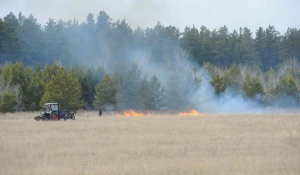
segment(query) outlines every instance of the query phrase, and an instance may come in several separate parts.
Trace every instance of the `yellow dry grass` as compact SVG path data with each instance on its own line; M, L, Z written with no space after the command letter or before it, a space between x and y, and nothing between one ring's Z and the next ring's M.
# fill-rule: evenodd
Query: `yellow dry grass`
M231 175L252 174L279 174L300 175L300 114L259 115L205 115L198 117L162 116L140 117L98 117L96 112L88 113L78 113L75 121L38 122L31 119L38 113L20 113L0 116L0 174L6 175L15 174L31 174L35 175L50 174L78 175L87 174L128 174L132 175L151 174L226 174Z

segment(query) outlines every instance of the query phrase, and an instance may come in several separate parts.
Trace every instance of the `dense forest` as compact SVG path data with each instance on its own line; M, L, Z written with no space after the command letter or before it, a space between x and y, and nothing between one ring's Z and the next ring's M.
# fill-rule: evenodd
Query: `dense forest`
M39 110L43 103L53 101L59 102L65 108L76 109L80 108L87 109L125 110L130 108L144 110L178 110L191 106L202 110L215 111L214 107L208 107L202 104L204 99L203 95L194 95L202 91L206 81L208 89L214 89L213 95L208 99L218 101L211 106L217 106L221 98L229 93L234 96L238 94L260 105L275 105L284 98L295 105L299 102L300 76L299 64L300 54L300 29L288 28L283 36L271 25L264 29L260 27L254 34L246 27L230 32L226 26L211 30L204 26L198 27L194 26L185 28L183 32L174 26L165 26L159 22L152 28L140 28L132 29L125 20L113 21L106 12L100 11L98 15L88 14L85 22L80 23L76 20L68 21L49 19L45 26L40 25L33 15L26 17L20 13L16 16L12 12L0 20L0 112L30 110Z

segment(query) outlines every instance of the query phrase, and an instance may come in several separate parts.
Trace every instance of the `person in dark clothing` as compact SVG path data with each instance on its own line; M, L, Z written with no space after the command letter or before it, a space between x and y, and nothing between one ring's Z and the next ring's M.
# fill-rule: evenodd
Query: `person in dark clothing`
M102 110L100 108L99 112L99 116L102 116Z

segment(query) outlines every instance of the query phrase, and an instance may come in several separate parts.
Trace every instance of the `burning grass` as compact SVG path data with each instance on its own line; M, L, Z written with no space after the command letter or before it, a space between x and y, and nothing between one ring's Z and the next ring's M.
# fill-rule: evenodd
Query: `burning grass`
M30 174L34 175L47 174L62 174L66 175L87 174L206 174L226 174L230 175L239 174L287 174L292 175L300 174L300 114L259 115L209 115L203 114L199 117L182 117L178 115L155 115L148 117L131 117L115 117L115 114L104 113L104 117L99 117L97 112L78 112L75 121L38 122L33 120L34 113L19 113L0 116L0 174Z
M137 112L131 109L128 111L123 112L125 113L116 113L116 116L119 117L123 116L130 117L142 117L148 115L146 116L151 116L153 115L149 113L147 114L146 114L142 112Z
M120 117L124 116L127 117L141 117L146 116L163 115L174 115L178 116L176 115L183 116L200 116L201 114L197 111L195 109L191 109L186 112L180 112L177 114L172 114L169 112L156 114L152 112L138 112L134 110L131 109L122 113L116 113L115 116Z
M180 111L179 116L200 116L201 114L197 111L194 109L189 110L191 111L185 112L181 112Z

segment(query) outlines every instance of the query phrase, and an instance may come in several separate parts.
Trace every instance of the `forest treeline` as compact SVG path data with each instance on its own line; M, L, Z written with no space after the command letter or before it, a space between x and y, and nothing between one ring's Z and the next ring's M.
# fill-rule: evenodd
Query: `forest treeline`
M288 28L284 34L280 34L273 26L269 26L265 29L261 27L255 31L251 31L246 27L230 32L226 26L211 30L204 26L194 27L186 27L183 32L174 26L165 26L158 22L153 28L148 28L144 29L140 28L132 29L125 20L119 20L114 23L106 12L100 11L98 15L88 14L85 21L81 23L75 20L71 21L67 21L50 19L43 27L33 15L25 16L20 13L17 15L10 13L2 19L0 19L0 65L9 62L21 62L27 66L35 66L37 62L43 66L47 64L57 63L69 67L77 64L92 65L97 64L102 65L103 69L110 68L117 69L125 62L133 57L138 52L146 52L151 61L160 63L170 58L174 57L174 51L179 46L188 52L190 58L195 60L202 65L206 62L209 62L220 67L227 67L232 65L233 63L259 66L262 70L266 71L272 68L277 69L279 64L288 59L300 59L300 30L296 28Z
M199 86L206 80L204 76L188 75L186 82L180 82L180 75L174 74L168 78L167 83L163 85L155 74L150 78L147 78L137 64L132 64L129 70L124 74L118 71L107 73L102 67L94 68L86 68L77 66L72 68L65 68L56 64L48 65L43 69L38 65L34 68L25 66L21 63L7 64L0 69L0 112L31 111L35 111L40 109L44 103L51 102L58 102L62 108L67 108L72 110L83 109L101 109L105 111L112 110L125 110L129 109L144 110L181 110L193 105L189 99L189 94L194 94ZM210 76L209 82L214 91L215 98L221 98L224 93L229 92L233 94L240 94L245 98L258 103L262 106L269 106L282 104L282 98L287 99L283 103L287 106L292 107L299 104L300 76L300 63L295 60L290 60L281 64L277 72L273 68L266 72L258 68L250 68L245 66L234 64L226 69L219 68L207 62L201 69L206 70Z
M152 28L143 29L139 27L133 30L125 20L114 21L102 10L98 15L88 14L86 21L80 23L76 20L68 21L49 19L45 26L40 25L33 15L26 17L20 13L16 16L12 12L0 20L0 112L27 111L39 110L44 102L59 102L62 108L67 108L75 110L79 108L88 109L120 110L132 109L145 110L177 110L193 105L189 100L189 95L206 79L193 73L202 68L208 72L211 79L209 83L215 90L216 98L220 97L226 92L235 92L264 105L271 105L276 103L276 99L287 97L293 101L299 102L300 76L299 70L300 48L300 29L289 28L283 36L272 25L265 29L260 27L254 34L246 27L230 33L226 26L211 30L205 27L188 27L182 32L174 26L165 26L159 23ZM168 64L172 64L174 73L170 75L165 75L162 83L162 76L155 72L150 76L146 76L139 65L132 63L147 59L148 63L163 67ZM173 65L182 55L181 51L187 54L184 58L198 65L191 68L191 74L184 74Z

